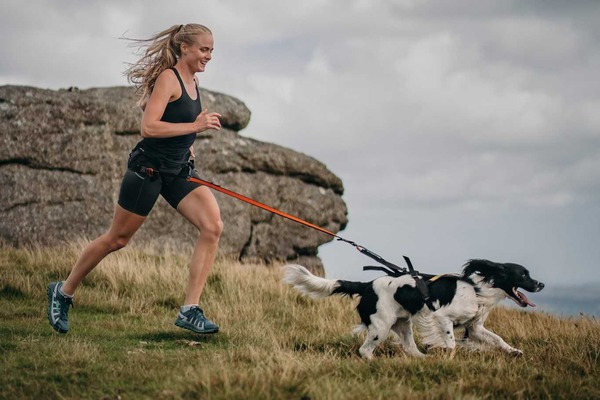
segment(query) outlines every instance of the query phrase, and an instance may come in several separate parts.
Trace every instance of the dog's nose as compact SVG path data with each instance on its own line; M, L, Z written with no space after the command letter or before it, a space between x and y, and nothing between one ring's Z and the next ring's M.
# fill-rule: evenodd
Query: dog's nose
M537 285L538 287L538 291L540 291L545 287L544 283L540 282L539 281Z

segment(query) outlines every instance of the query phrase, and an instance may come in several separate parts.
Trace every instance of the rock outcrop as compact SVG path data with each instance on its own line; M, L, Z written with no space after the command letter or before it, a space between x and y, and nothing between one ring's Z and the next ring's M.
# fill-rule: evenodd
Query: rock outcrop
M93 238L104 232L110 224L128 154L138 140L141 113L135 102L133 89L129 87L99 88L84 90L71 89L55 91L21 86L2 86L0 93L0 239L16 245L32 244L52 245L78 238ZM203 178L321 226L335 233L344 228L347 222L347 210L342 198L343 183L319 161L295 151L241 136L238 131L247 126L251 112L237 99L219 93L201 90L203 107L222 113L222 131L206 131L199 135L195 144L198 170ZM219 245L219 255L233 256L243 260L297 260L322 273L322 266L317 255L318 246L331 240L330 236L292 222L216 192L226 229ZM161 198L131 244L147 244L161 248L192 249L199 233Z

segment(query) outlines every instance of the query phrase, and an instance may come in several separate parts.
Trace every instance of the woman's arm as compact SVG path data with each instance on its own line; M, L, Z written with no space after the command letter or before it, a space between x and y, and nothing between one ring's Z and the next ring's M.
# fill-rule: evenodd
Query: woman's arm
M172 71L167 71L162 72L157 79L154 87L144 111L141 124L141 136L145 138L165 138L183 135L194 132L201 132L208 129L221 129L219 118L220 114L213 112L209 113L206 109L201 112L193 123L175 123L165 122L160 120L169 101L178 95L180 88L178 80Z

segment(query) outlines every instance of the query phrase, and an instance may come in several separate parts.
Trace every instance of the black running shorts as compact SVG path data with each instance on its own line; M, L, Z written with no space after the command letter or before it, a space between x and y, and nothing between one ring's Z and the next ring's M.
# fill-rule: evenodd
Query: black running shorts
M147 216L153 207L159 195L162 195L171 206L176 209L180 201L192 191L201 185L187 180L187 174L183 175L156 175L152 177L128 169L124 176L119 193L118 204L126 210L141 216Z

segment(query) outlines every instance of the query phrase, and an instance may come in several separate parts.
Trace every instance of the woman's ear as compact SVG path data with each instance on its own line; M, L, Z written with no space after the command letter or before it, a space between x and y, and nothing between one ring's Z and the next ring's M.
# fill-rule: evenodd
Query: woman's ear
M186 54L189 50L189 47L187 43L183 42L182 42L180 46L180 53L182 56Z

